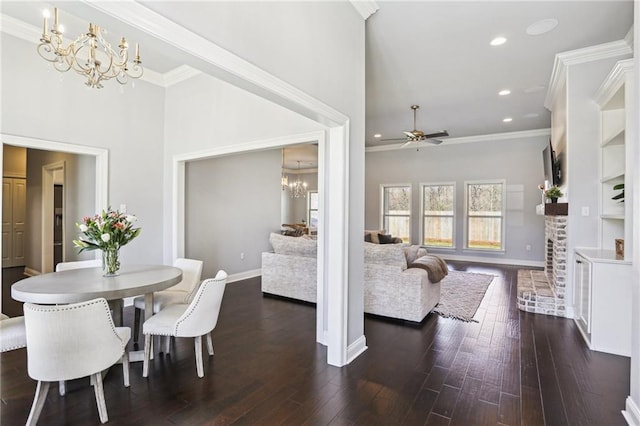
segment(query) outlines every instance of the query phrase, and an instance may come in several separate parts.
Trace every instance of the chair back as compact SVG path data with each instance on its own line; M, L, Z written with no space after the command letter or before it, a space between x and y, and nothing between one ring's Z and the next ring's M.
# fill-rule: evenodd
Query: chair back
M205 279L199 287L187 309L176 322L175 335L179 337L193 337L205 335L215 328L219 314L224 291L226 286L227 274L225 271L219 271L215 278Z
M175 261L173 266L182 269L182 281L167 290L180 291L186 292L189 296L191 294L200 282L203 268L203 261L199 260L182 258L177 258ZM185 297L185 303L189 302Z
M27 345L28 375L35 380L51 382L74 379L91 375L103 370L112 365L122 357L126 342L122 341L116 332L107 301L103 297L89 301L66 305L46 306L24 303L24 311Z
M61 262L56 265L56 272L64 271L68 270L77 269L97 267L101 267L102 263L100 259L95 259L93 260L78 261L66 262Z

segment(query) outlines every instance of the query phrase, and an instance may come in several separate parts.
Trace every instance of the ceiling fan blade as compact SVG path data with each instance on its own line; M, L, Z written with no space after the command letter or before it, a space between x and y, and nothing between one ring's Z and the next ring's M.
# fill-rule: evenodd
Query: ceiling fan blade
M398 141L405 141L408 139L406 138L388 138L386 139L378 139L381 141L391 141L389 142Z
M441 144L443 142L442 140L429 138L430 139L424 139L424 141L435 145Z
M440 131L424 135L425 139L430 139L434 138L445 137L449 136L449 134L447 130L440 130Z
M406 141L403 145L402 143L401 148L403 148L407 146L413 142L412 140L410 140Z
M415 138L416 136L413 132L403 131L403 132L407 137L411 138Z

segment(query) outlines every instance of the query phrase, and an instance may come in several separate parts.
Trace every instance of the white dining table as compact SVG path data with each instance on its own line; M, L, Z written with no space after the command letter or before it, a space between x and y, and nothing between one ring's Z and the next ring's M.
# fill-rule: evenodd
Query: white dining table
M102 268L83 268L43 274L27 278L17 282L11 288L11 297L18 301L39 304L66 304L86 301L101 297L108 300L113 311L113 320L116 325L122 326L122 299L144 294L145 300L145 321L153 315L153 292L166 289L180 282L182 278L182 270L173 266L159 265L123 265L116 276L104 277ZM142 361L142 351L130 352L130 361Z

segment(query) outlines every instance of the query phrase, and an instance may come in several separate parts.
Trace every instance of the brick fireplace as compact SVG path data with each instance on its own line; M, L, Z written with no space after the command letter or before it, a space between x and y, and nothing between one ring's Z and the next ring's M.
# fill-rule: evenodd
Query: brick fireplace
M567 222L566 207L559 210L545 213L545 266L543 271L537 270L518 270L518 294L517 298L518 308L523 311L565 317L567 313L567 304L565 300L568 260L567 245Z

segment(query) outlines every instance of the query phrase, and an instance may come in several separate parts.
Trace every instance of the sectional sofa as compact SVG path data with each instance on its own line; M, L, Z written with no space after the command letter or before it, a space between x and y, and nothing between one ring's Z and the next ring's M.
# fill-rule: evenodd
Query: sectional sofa
M410 321L421 322L440 300L440 282L432 283L426 270L420 268L406 267L427 251L416 246L408 246L401 244L377 244L365 242L364 299L364 309L366 313ZM306 237L292 237L271 233L270 240L274 252L262 252L262 289L264 293L315 303L317 298L317 241Z

